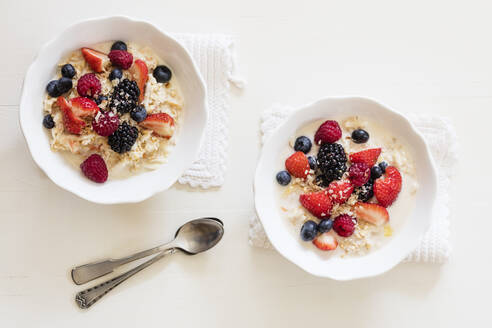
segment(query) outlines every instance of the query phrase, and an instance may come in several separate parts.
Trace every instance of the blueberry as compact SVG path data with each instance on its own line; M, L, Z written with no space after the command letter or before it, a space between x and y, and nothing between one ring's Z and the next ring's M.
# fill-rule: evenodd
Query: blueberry
M312 145L311 141L308 137L302 136L301 136L297 138L294 145L294 150L299 151L301 151L307 154L311 149Z
M116 68L112 70L109 75L109 79L112 80L117 79L121 79L123 75L122 69Z
M172 75L172 74L169 68L163 65L160 65L155 68L153 72L153 75L157 82L161 83L165 83L169 81L171 79Z
M108 98L106 96L102 95L98 96L95 100L96 104L98 104L98 105L102 103L104 100L108 100Z
M279 184L284 186L289 184L291 180L291 175L286 171L280 171L276 176L277 181Z
M72 80L69 78L65 77L61 77L58 81L57 85L57 89L60 94L62 94L69 91L71 88L72 90Z
M111 46L111 50L120 50L127 51L127 45L122 41L117 41Z
M352 140L356 143L364 143L368 141L369 139L369 133L366 131L362 129L357 129L353 131L351 136Z
M301 228L300 235L303 241L311 241L316 237L317 233L317 225L314 221L310 220L305 222Z
M313 156L308 156L308 159L309 165L312 170L316 170L317 166L317 161L315 157Z
M66 64L62 66L61 71L62 76L68 78L72 78L76 75L76 71L74 67L70 64Z
M49 114L48 114L44 116L43 121L43 126L47 129L52 129L55 125L55 124L51 115Z
M383 173L381 167L378 165L376 165L371 168L371 179L375 180L381 177Z
M131 118L137 122L142 122L147 117L147 113L145 107L141 105L136 107L130 113Z
M46 90L48 94L52 97L57 97L61 95L61 94L58 90L57 86L58 84L58 80L51 80L47 85Z
M383 174L384 173L385 173L387 166L388 168L388 163L383 161L384 162L379 163L379 167L381 168Z
M329 219L324 219L326 220L322 220L318 225L318 226L317 230L321 233L323 233L331 230L333 225L333 220Z

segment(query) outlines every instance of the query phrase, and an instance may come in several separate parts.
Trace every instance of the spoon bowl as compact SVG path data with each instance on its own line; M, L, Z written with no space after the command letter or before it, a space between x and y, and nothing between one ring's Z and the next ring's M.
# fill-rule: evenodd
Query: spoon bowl
M194 255L208 250L216 245L221 239L224 233L223 223L219 219L213 218L202 218L187 222L178 229L175 235L175 239L172 243L177 248L189 255Z

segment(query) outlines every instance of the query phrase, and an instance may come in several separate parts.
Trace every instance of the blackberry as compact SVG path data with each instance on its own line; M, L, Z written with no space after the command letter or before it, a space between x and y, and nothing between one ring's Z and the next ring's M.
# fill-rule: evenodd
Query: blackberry
M326 143L321 146L318 153L317 159L318 163L318 167L323 175L322 179L325 183L329 183L334 180L339 180L347 169L347 164L346 166L347 159L346 154L342 145L337 143Z
M137 106L140 93L140 91L136 82L125 79L114 88L109 105L109 108L112 110L116 109L120 114L124 114L129 112Z
M358 195L358 199L363 202L367 202L370 198L372 198L374 194L373 189L374 180L370 179L367 183L362 186L355 189L355 191Z
M135 126L130 125L126 122L119 125L116 131L108 137L108 143L113 151L120 153L124 153L130 150L134 144L137 139L138 135L138 130Z

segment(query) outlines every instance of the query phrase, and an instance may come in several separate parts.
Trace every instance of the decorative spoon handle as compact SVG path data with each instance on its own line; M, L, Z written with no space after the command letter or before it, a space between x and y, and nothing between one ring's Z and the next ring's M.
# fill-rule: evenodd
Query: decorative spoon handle
M156 262L165 256L169 254L173 254L178 250L174 249L175 248L166 250L147 261L132 269L127 272L100 284L82 291L76 294L75 300L78 306L83 309L87 309L88 308L105 295L117 286L135 274L147 267Z

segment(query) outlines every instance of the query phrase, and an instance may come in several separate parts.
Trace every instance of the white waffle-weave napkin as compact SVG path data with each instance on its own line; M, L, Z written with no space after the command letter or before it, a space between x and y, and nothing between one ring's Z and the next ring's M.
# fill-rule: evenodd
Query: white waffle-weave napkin
M454 166L457 160L457 143L454 128L448 120L442 117L426 115L410 115L410 120L424 136L430 147L438 172L438 194L436 204L435 216L429 230L425 235L420 244L406 259L406 261L416 262L443 263L447 261L450 255L451 247L449 240L449 210L448 206L449 196L448 192ZM294 108L280 105L275 105L263 113L261 120L262 143L266 141L274 130L287 118ZM255 214L250 220L249 241L251 245L266 248L272 248L260 222Z
M224 179L227 162L227 148L229 136L228 122L229 116L229 97L231 83L242 89L244 82L234 77L235 59L234 46L235 40L232 36L217 34L174 34L175 38L189 51L198 67L207 87L207 99L209 115L204 138L198 157L189 169L177 181L182 184L188 184L193 187L208 188L222 186Z

